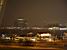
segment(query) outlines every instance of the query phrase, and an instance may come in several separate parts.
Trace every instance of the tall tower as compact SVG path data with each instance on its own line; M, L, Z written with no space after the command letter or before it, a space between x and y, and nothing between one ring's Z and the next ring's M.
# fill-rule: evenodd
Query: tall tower
M16 19L16 20L14 24L15 27L23 27L21 28L27 27L27 21L23 18L20 18Z
M5 10L6 5L7 1L8 0L0 0L0 25L1 27L3 17Z

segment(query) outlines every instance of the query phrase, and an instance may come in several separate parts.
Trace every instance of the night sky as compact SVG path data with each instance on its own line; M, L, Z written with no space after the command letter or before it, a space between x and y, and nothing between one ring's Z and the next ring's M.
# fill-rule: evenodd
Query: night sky
M15 21L18 17L24 17L27 21L29 24L29 26L33 26L37 24L37 25L42 26L47 25L45 24L49 24L60 23L58 24L62 23L60 24L66 24L67 26L67 0L8 0L5 10L4 15L3 22L2 20L3 25L7 26L11 25L9 26L14 25Z

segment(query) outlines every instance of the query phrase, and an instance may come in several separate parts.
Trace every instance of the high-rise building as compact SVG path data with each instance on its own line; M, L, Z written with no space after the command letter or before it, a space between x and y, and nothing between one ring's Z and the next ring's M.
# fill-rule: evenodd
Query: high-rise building
M16 20L14 24L15 27L27 27L27 21L23 18L20 18L16 19Z
M3 17L5 10L6 5L7 1L8 0L0 0L0 25L1 27Z

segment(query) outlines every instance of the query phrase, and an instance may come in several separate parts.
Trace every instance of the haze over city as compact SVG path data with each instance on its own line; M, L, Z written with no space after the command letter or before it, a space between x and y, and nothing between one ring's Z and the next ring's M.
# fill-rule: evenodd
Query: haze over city
M29 24L29 26L33 26L37 24L37 25L42 26L46 25L47 24L53 24L57 23L61 24L59 23L67 25L67 1L65 0L18 0L20 1L16 0L8 0L8 2L7 2L3 16L2 25L8 26L9 25L13 25L16 19L20 17L24 18L26 21L27 19L27 21Z

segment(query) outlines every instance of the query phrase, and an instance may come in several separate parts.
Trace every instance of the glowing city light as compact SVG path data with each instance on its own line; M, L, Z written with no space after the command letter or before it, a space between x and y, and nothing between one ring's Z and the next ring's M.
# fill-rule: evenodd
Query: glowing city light
M46 34L41 34L41 36L50 36L52 35L48 33Z
M47 28L51 30L54 28Z
M23 19L16 19L19 20L25 20Z

